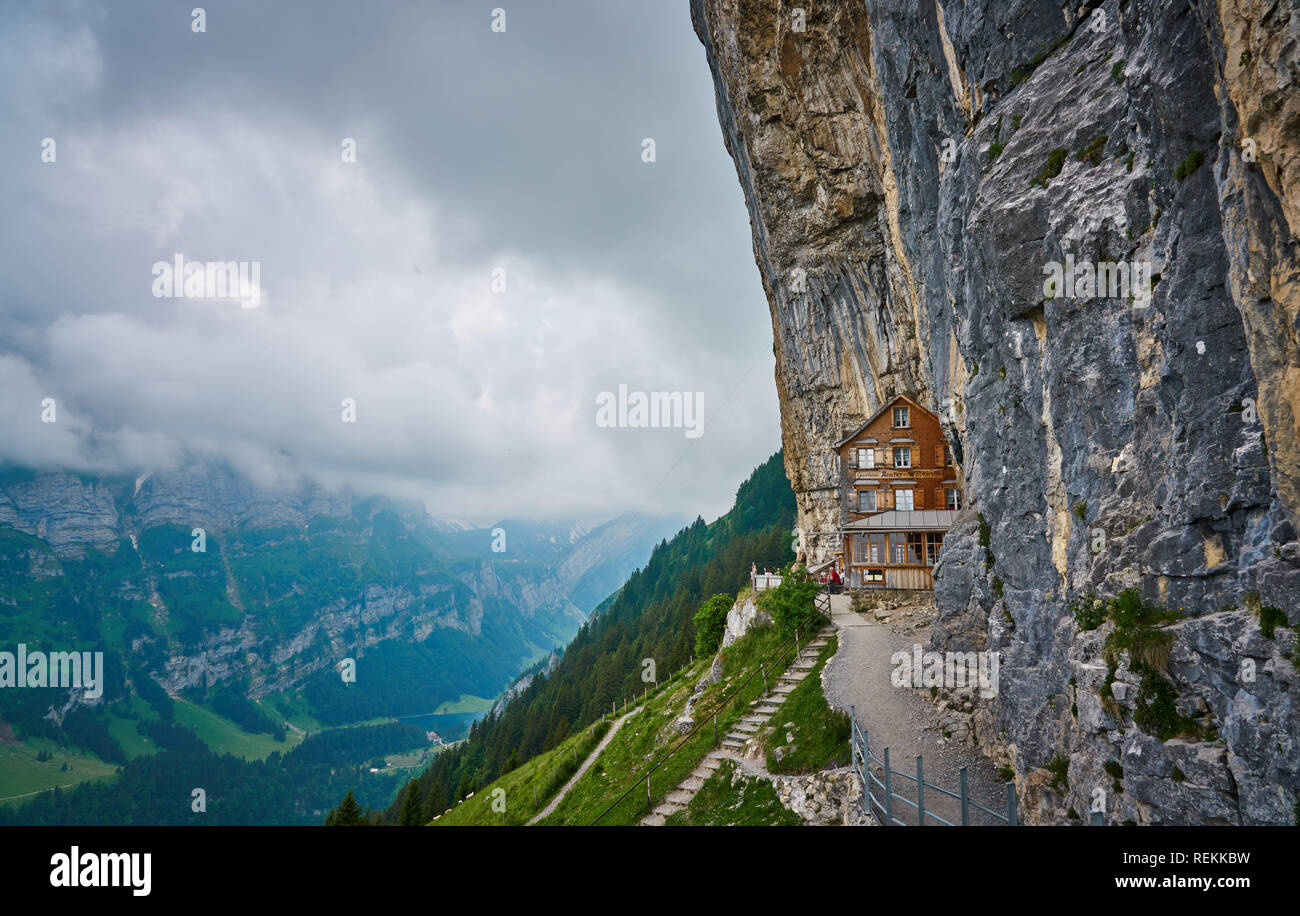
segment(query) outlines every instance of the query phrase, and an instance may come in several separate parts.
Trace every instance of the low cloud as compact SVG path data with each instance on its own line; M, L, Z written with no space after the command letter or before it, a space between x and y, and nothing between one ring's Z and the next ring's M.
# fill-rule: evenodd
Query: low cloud
M226 462L265 481L305 474L332 485L422 499L436 515L489 518L642 510L714 514L727 506L738 478L779 445L768 326L736 182L715 125L696 116L691 126L716 148L705 172L728 185L733 203L694 212L691 180L646 187L615 172L584 186L552 186L528 144L484 149L504 176L516 168L533 175L526 218L536 220L540 200L555 209L555 233L518 234L507 197L483 171L469 176L482 193L477 207L461 173L418 168L408 157L410 142L443 114L399 82L357 121L358 162L340 160L341 130L309 104L249 103L250 80L274 100L279 79L292 102L296 74L315 71L321 61L288 56L266 73L243 73L230 89L201 75L176 99L170 73L141 71L116 10L70 6L28 13L1 46L4 115L29 145L0 164L0 195L9 210L0 258L9 292L0 313L0 461L139 474L197 457ZM640 390L704 391L709 418L699 441L669 429L603 429L596 425L596 396L621 384ZM259 307L244 309L236 298L155 298L151 265L180 253L188 260L257 262L261 285ZM477 66L514 69L519 80L579 46L547 47L531 46ZM697 86L674 84L696 106L712 89L683 11L679 54L690 53ZM324 16L319 53L393 38L386 30L354 37ZM38 153L44 135L58 140L57 163L41 163ZM147 32L158 27L159 10L130 7ZM160 105L123 105L130 93L164 98ZM427 77L428 60L412 59L410 84ZM459 159L469 155L450 130L441 140ZM41 421L46 397L57 402L57 422ZM630 91L645 75L607 75ZM356 423L342 421L345 398L355 403ZM602 223L602 233L587 231L584 213ZM184 35L188 42L222 41L214 35ZM595 112L578 132L600 130ZM39 36L36 46L22 45L13 35ZM680 164L662 177L691 176ZM474 92L473 67L461 85ZM639 137L627 138L631 164Z

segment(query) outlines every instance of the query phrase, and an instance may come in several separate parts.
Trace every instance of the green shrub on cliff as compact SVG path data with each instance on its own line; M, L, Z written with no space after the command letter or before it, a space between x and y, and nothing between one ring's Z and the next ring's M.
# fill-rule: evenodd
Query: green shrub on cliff
M802 630L815 623L814 617L818 616L813 604L814 598L821 586L809 578L803 566L796 566L784 576L781 585L761 593L759 600L760 607L770 615L783 636L792 636L797 628Z
M1058 176L1062 170L1068 151L1063 148L1056 148L1051 151L1040 173L1031 181L1031 185L1041 185L1045 187L1050 180Z
M727 615L733 604L732 596L720 593L714 595L703 604L693 617L696 630L696 657L704 658L716 652L721 643L726 624Z
M1177 165L1172 176L1178 181L1182 181L1197 170L1204 161L1204 153L1199 150L1195 150Z
M1279 608L1275 606L1262 606L1259 610L1259 622L1261 633L1266 639L1273 639L1275 628L1280 625L1284 627L1288 625L1286 614Z

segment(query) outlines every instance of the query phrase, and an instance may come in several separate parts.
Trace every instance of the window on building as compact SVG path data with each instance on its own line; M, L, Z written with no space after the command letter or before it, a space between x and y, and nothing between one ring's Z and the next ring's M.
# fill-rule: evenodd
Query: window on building
M898 468L911 468L911 451L910 447L897 447L893 449L894 466Z
M914 507L913 491L909 489L904 490L895 490L894 494L895 508L900 511L912 511Z
M884 569L872 569L870 568L863 571L863 583L884 583Z
M946 508L950 510L957 510L961 508L960 503L959 490L955 488L949 488L945 490L946 502Z
M872 490L867 490L858 492L858 508L860 512L873 512L877 511L877 502L876 491Z
M909 427L909 408L905 407L895 407L893 410L893 426L897 428L900 427Z
M951 449L946 445L942 446L943 452L943 457L942 466L953 466L953 459Z
M922 533L909 533L906 537L906 550L907 562L912 565L923 565L924 561L925 547L925 535Z
M928 532L926 535L926 563L931 566L937 562L943 539L943 534L940 532Z
M886 562L886 534L854 535L852 549L853 565L874 564L880 564Z
M858 448L858 467L867 469L874 468L875 464L874 457L874 449L868 448Z
M897 532L889 534L889 543L890 563L897 565L904 565L907 563L906 552L906 534L901 532Z

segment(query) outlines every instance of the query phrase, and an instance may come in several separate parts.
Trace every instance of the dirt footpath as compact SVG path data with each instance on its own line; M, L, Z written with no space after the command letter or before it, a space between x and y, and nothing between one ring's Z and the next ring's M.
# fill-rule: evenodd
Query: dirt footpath
M912 652L914 643L926 645L930 630L924 614L894 614L902 625L878 621L875 614L852 612L850 596L842 595L832 597L833 620L839 634L839 650L823 671L823 686L828 702L846 712L854 706L859 727L867 732L872 753L881 757L884 746L889 748L892 770L915 776L917 753L922 755L925 781L958 792L960 766L967 765L970 799L1002 814L1006 805L1006 785L997 778L995 766L973 745L944 737L938 712L923 689L893 686L891 656L898 651ZM927 787L924 807L955 824L960 822L960 803ZM913 780L894 775L891 788L894 794L915 801L916 789ZM918 822L915 808L895 798L892 815L910 825ZM995 824L1000 822L971 806L971 824ZM927 825L940 823L927 817Z

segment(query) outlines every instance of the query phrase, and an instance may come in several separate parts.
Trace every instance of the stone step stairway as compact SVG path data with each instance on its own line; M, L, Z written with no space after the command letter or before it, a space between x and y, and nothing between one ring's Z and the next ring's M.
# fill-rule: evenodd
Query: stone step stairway
M814 668L823 648L827 645L832 628L828 625L800 650L792 662L770 687L769 692L751 703L752 712L742 716L720 742L721 746L710 751L693 771L650 812L639 821L640 826L662 826L671 815L685 809L706 780L721 767L723 760L740 758L749 740L757 735L779 709L787 696Z

